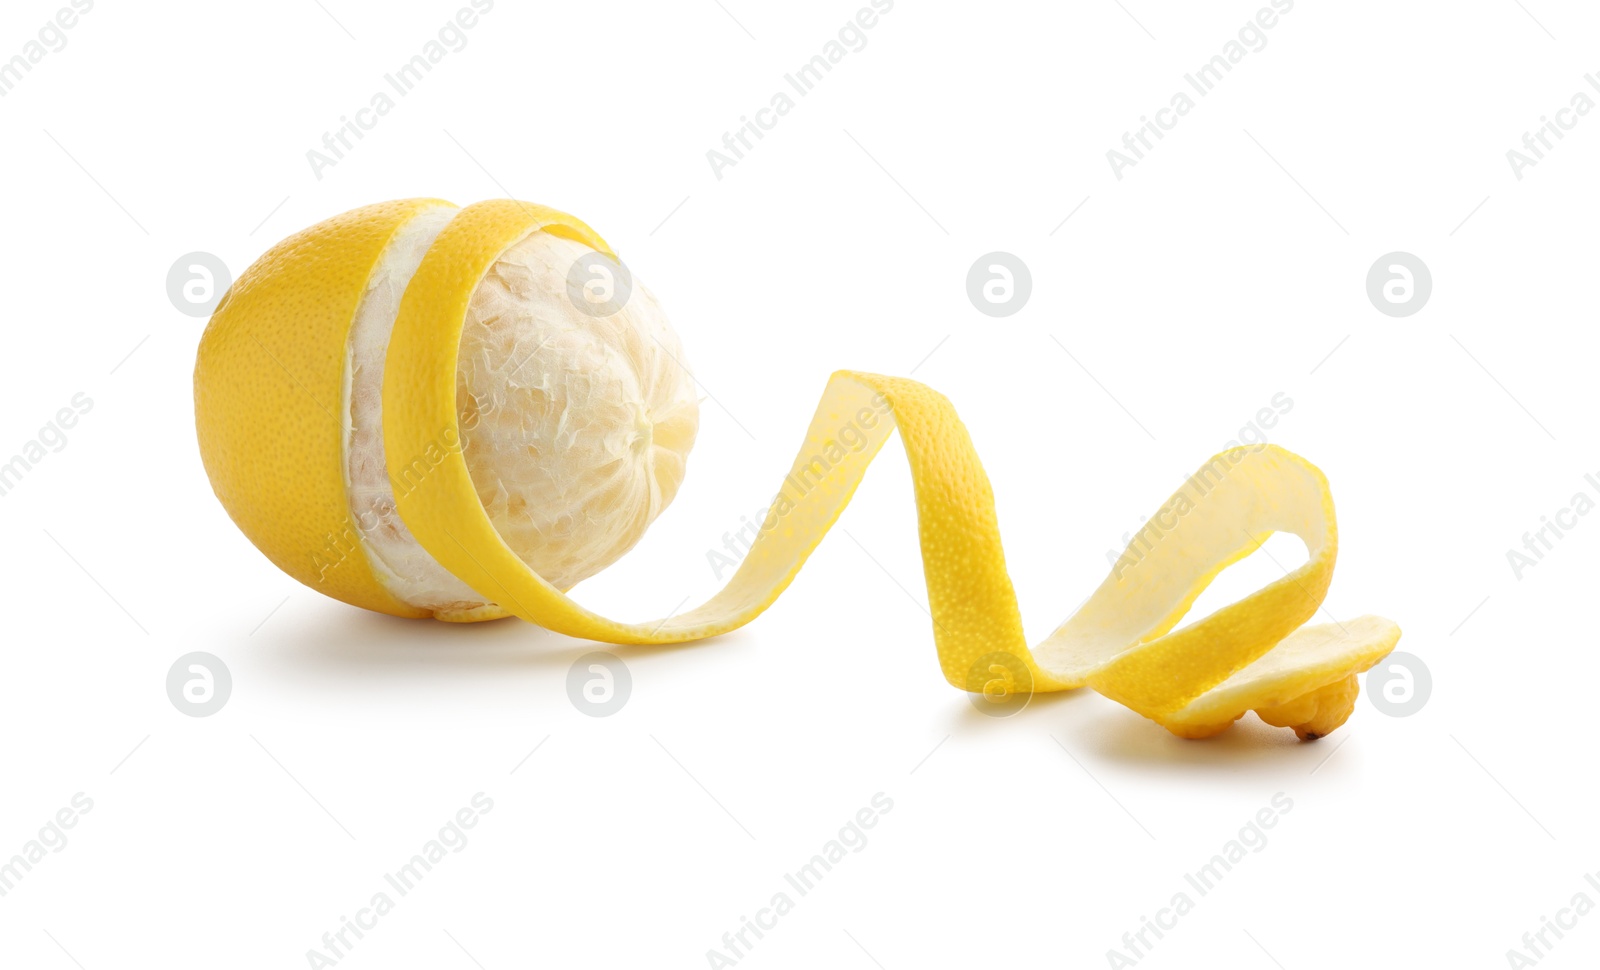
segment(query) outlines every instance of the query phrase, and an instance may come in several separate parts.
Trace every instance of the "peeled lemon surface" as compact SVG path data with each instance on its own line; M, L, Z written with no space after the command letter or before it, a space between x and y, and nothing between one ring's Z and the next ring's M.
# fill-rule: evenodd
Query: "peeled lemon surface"
M944 396L911 380L844 371L833 374L792 467L744 562L723 590L693 610L656 622L623 624L589 612L564 593L631 549L681 485L698 424L695 389L681 346L652 295L627 275L603 240L578 219L544 207L504 199L458 208L435 199L376 204L331 219L281 242L241 276L218 307L201 340L194 378L200 451L217 496L244 534L282 570L314 589L361 607L402 616L467 621L514 615L570 636L621 643L668 643L711 637L749 623L781 594L846 505L875 454L898 427L911 467L935 645L947 681L988 698L1090 686L1186 738L1215 735L1249 710L1308 739L1323 736L1348 719L1358 692L1357 676L1392 650L1401 631L1378 616L1309 626L1330 585L1338 545L1333 505L1325 476L1304 459L1275 446L1231 449L1203 464L1134 539L1124 563L1046 640L1029 650L1004 560L991 489L964 427ZM1280 530L1301 537L1308 562L1234 604L1175 630L1211 579Z

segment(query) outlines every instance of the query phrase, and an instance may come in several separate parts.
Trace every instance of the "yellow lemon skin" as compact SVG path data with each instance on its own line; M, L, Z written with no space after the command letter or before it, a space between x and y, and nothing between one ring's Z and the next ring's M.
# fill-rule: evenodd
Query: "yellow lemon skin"
M501 253L531 232L544 231L610 254L605 242L579 220L547 208L504 199L460 209L431 244L404 290L387 347L382 399L384 456L399 518L426 554L490 605L453 616L408 606L386 591L365 557L344 481L346 346L369 280L398 230L438 200L419 199L367 207L327 221L281 243L243 274L218 309L202 340L194 381L201 453L217 494L239 527L273 562L308 586L357 606L401 616L472 620L508 613L569 636L627 644L658 644L700 639L739 628L763 612L783 592L848 504L871 461L896 429L901 433L913 483L935 653L948 682L974 691L975 671L1021 670L1022 691L1043 692L1089 686L1185 738L1215 735L1249 710L1307 740L1324 736L1350 717L1359 688L1357 675L1395 648L1400 628L1379 616L1305 627L1329 590L1339 544L1327 478L1308 461L1274 445L1229 448L1200 467L1162 508L1179 510L1153 539L1137 538L1101 586L1044 642L1029 648L1006 566L991 487L964 425L945 396L915 381L846 370L832 375L764 527L728 584L699 607L656 621L623 623L589 611L548 582L505 543L480 500L463 453L456 378L462 331L472 294ZM1308 562L1211 615L1174 630L1215 576L1281 530L1306 542Z
M201 338L194 375L196 428L202 461L218 499L244 535L280 569L311 588L353 605L398 616L417 617L430 614L400 602L380 585L360 547L343 477L343 397L347 338L368 281L396 232L424 209L449 204L436 199L414 199L370 205L324 221L279 243L241 274L220 303Z

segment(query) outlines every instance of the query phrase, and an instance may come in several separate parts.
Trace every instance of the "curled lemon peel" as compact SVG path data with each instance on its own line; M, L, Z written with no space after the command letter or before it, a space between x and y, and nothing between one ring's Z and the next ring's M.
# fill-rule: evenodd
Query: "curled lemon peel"
M431 245L404 294L390 339L383 390L383 440L391 480L397 481L426 454L426 473L394 491L400 517L423 550L496 608L461 620L510 614L568 636L625 644L664 644L712 637L747 624L777 600L846 506L878 451L898 428L911 469L936 653L947 682L984 695L1054 691L1089 686L1185 738L1215 735L1249 710L1307 740L1322 737L1349 718L1358 691L1357 676L1392 650L1401 632L1393 622L1373 616L1311 626L1331 582L1338 547L1334 510L1327 480L1310 462L1276 446L1239 447L1217 454L1184 483L1092 596L1044 641L1029 649L1004 558L991 488L965 427L945 396L913 380L849 371L832 374L777 501L733 578L703 605L658 621L624 623L593 613L544 580L505 544L480 501L460 446L456 373L463 324L472 293L501 253L534 230L558 234L610 255L610 247L582 222L549 208L502 200L462 208ZM1182 628L1174 629L1215 576L1279 531L1297 535L1307 546L1308 560L1278 580ZM219 481L207 437L226 438L240 429L216 430L217 422L237 419L237 401L224 401L221 419L205 413L226 395L208 382L206 342L196 372L197 417L208 470ZM335 595L370 608L412 616L358 566L348 568ZM303 558L265 544L235 509L237 475L222 471L218 494L253 540L295 577L321 588L306 577ZM254 314L225 304L218 312L232 353ZM371 217L393 231L418 202ZM349 275L370 264L370 245L360 249ZM304 413L281 388L271 401ZM284 324L269 312L262 319L271 333ZM255 385L273 375L256 362ZM336 315L342 299L318 319Z

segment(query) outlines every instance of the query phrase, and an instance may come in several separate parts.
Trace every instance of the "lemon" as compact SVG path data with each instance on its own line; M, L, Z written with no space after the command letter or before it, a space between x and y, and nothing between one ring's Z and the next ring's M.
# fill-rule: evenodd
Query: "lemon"
M556 210L505 199L458 208L439 200L415 199L370 206L328 220L278 244L241 276L222 301L201 339L195 374L197 429L202 457L218 498L247 537L282 570L314 589L358 606L403 616L468 621L511 615L575 637L622 643L680 642L716 635L749 623L781 594L848 502L875 454L898 428L911 466L936 653L948 682L993 699L994 671L1009 671L1000 694L1091 687L1187 738L1214 735L1248 711L1311 740L1339 727L1354 709L1358 675L1392 650L1401 632L1377 616L1309 626L1332 580L1338 537L1328 481L1311 463L1276 446L1231 449L1208 460L1161 509L1161 528L1136 536L1135 566L1117 569L1051 637L1029 650L1005 564L990 486L962 423L945 397L914 381L844 370L832 375L796 458L743 563L726 586L700 607L659 621L621 623L590 612L564 593L630 549L677 493L697 428L696 396L681 347L659 306L588 226ZM1215 575L1280 530L1302 538L1308 562L1229 607L1175 630Z
M459 323L461 365L453 369L460 414L424 448L388 459L384 447L384 374L391 336L411 280L460 209L442 202L419 200L360 209L303 232L265 254L229 291L203 336L195 378L201 450L219 496L244 531L279 566L303 582L356 605L402 615L467 620L505 616L503 611L437 563L413 537L397 509L397 497L428 473L444 448L461 450L494 528L527 565L565 589L603 569L631 547L677 492L698 424L696 398L679 343L653 296L641 287L615 312L593 317L568 295L568 273L578 258L610 253L586 226L556 212L512 207L543 220L495 257L471 290L471 301ZM328 474L337 434L338 489ZM265 469L265 457L287 464Z

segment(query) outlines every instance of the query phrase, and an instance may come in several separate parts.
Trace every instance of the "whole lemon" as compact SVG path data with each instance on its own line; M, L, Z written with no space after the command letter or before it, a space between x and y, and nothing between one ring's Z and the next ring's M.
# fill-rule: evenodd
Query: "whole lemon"
M1397 624L1373 615L1311 626L1332 581L1339 540L1329 485L1317 467L1278 446L1234 447L1212 457L1141 528L1102 585L1046 639L1029 649L1002 550L993 492L964 426L948 399L915 381L844 370L831 376L795 460L729 583L699 607L658 621L626 624L592 613L564 593L632 548L681 484L698 425L695 386L660 307L589 226L553 209L505 200L458 208L435 199L373 205L331 219L278 244L238 278L202 336L194 377L200 451L216 493L244 534L283 570L309 586L355 605L403 616L468 621L512 615L573 636L627 644L696 640L743 626L777 600L846 506L878 450L899 429L911 469L934 643L944 678L1006 715L1030 693L1089 686L1186 738L1216 735L1249 710L1310 740L1326 735L1351 716L1359 675L1389 653L1401 635ZM1217 575L1280 530L1302 538L1308 561L1233 604L1180 628L1195 600ZM1040 470L1050 476L1075 457L1062 448Z
M493 202L463 210L439 200L418 199L368 206L320 223L280 243L242 274L218 307L201 340L195 374L197 426L202 457L219 499L248 538L283 570L315 589L359 606L401 615L466 620L504 616L504 611L442 566L413 536L397 506L453 449L463 456L477 497L500 538L528 567L562 590L592 576L630 549L677 493L698 426L697 400L681 347L657 301L590 228L564 213L521 203ZM390 342L409 298L416 305L444 299L456 309L448 325L431 314L423 325L459 335L453 350L427 360L433 379L452 382L456 421L438 428L429 448L392 456L386 452L384 404ZM471 249L483 271L463 275L457 248ZM418 277L430 257L442 262Z

